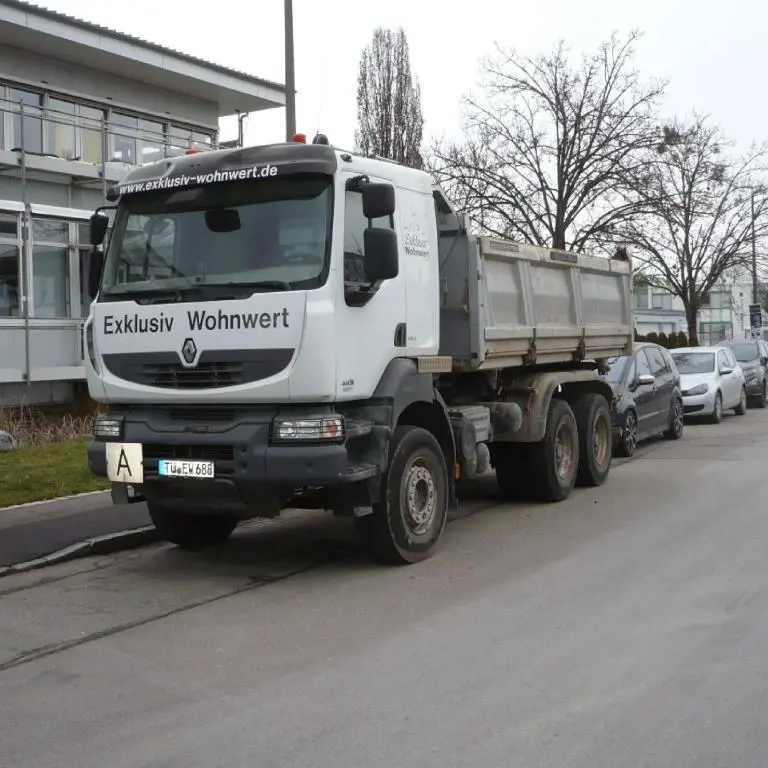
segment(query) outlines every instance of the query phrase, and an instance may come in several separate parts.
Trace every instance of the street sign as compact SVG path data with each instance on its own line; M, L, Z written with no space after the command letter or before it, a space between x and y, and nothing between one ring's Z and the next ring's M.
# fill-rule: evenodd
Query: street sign
M762 328L763 323L762 316L762 306L759 304L750 304L750 324L751 328L755 329Z

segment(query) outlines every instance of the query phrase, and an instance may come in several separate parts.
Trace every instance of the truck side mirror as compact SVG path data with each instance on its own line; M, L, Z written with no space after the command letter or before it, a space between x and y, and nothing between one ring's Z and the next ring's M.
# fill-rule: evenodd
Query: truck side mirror
M391 184L383 183L375 183L369 182L362 185L362 193L363 213L366 218L370 220L384 217L388 217L394 214L395 208L395 193L394 188Z
M372 283L395 278L399 273L399 268L397 236L394 230L386 228L365 228L364 233L364 261L366 278Z
M90 218L90 244L95 247L101 245L104 241L109 224L109 219L108 217L98 213L94 213Z
M88 256L88 291L90 299L94 299L98 293L101 282L104 263L104 253L94 244Z

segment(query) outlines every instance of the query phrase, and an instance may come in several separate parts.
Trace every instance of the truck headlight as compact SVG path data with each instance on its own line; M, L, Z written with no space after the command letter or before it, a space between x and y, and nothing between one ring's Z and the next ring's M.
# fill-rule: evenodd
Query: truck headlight
M108 414L100 414L96 419L94 423L93 434L95 438L106 440L117 440L122 437L123 429L123 418L115 416Z
M273 423L272 436L274 442L288 443L311 442L344 442L344 421L342 416L324 416L320 417L283 418L277 416Z
M693 387L684 394L692 396L707 394L708 390L708 384L703 383Z

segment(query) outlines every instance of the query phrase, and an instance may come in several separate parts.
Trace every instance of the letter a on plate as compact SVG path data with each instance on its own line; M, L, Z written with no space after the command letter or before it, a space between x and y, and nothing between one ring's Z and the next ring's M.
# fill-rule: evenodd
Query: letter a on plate
M106 455L108 479L112 482L118 483L139 484L143 483L143 458L142 445L138 443L106 443Z

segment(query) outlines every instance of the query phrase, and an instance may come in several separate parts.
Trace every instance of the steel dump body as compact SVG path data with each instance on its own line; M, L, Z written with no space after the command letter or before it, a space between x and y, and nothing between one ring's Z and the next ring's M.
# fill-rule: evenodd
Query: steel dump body
M485 370L601 359L625 354L632 348L633 332L631 308L631 272L629 262L546 249L495 238L441 231L439 241L441 285L440 355L453 357L453 371Z

